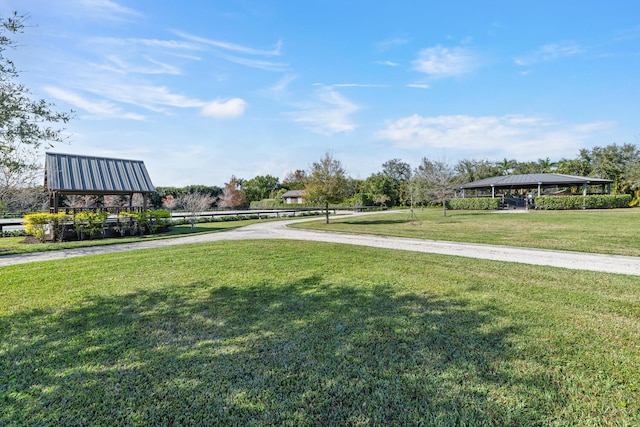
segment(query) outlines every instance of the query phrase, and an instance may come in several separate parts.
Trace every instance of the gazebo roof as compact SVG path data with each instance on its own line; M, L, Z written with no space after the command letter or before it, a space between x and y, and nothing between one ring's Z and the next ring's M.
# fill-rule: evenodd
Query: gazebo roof
M102 194L112 195L138 193L149 193L155 190L144 164L143 161L54 153L46 153L45 166L45 186L47 190L71 195Z
M612 180L558 174L542 173L540 174L530 174L502 176L489 178L465 184L460 187L462 189L502 188L521 188L543 186L555 186L553 185L566 186L599 185L612 183Z

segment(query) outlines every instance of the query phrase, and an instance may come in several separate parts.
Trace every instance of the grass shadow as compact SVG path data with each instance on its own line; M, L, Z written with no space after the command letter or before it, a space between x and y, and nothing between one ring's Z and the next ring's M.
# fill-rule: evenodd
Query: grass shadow
M38 310L0 318L0 332L3 337L0 354L0 371L3 381L0 391L0 425L214 425L544 425L542 403L520 390L523 382L541 386L546 394L556 392L543 378L518 378L503 368L514 361L508 338L522 331L495 321L503 315L494 305L472 310L464 301L453 298L439 299L428 295L400 294L389 286L353 286L343 283L329 283L318 275L282 284L263 283L220 287L211 282L197 282L187 286L90 299L82 306L52 312ZM500 397L507 389L512 398L508 405Z

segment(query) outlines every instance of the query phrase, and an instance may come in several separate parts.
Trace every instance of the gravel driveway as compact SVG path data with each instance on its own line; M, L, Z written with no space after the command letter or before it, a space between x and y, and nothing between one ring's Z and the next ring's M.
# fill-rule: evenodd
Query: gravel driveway
M91 255L194 243L235 240L278 239L313 241L366 246L389 249L441 254L482 259L575 269L634 275L640 275L640 257L634 257L524 248L403 238L350 234L287 228L288 223L317 220L317 217L302 219L258 223L225 232L201 234L183 237L112 245L15 255L0 256L0 267L10 265ZM374 213L357 215L370 215Z

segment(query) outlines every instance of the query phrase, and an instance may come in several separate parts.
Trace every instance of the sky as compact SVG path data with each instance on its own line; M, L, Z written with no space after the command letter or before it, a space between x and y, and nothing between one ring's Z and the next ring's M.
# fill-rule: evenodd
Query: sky
M69 143L55 145L53 152L143 160L155 186L224 185L232 175L246 179L268 174L282 179L287 172L308 168L328 152L341 162L350 176L363 179L381 170L385 161L398 158L416 168L423 157L453 164L462 159L498 161L576 158L582 148L640 142L640 3L636 0L437 0L366 1L362 0L178 0L0 0L0 15L6 16L13 11L29 16L24 33L16 37L20 47L8 53L21 71L20 80L38 97L54 103L58 111L74 110L75 118L64 127Z

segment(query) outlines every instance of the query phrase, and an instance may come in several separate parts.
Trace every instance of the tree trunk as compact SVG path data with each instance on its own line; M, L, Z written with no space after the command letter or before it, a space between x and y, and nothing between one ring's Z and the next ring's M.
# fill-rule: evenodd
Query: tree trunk
M325 205L326 219L326 224L329 224L329 214L328 201Z

